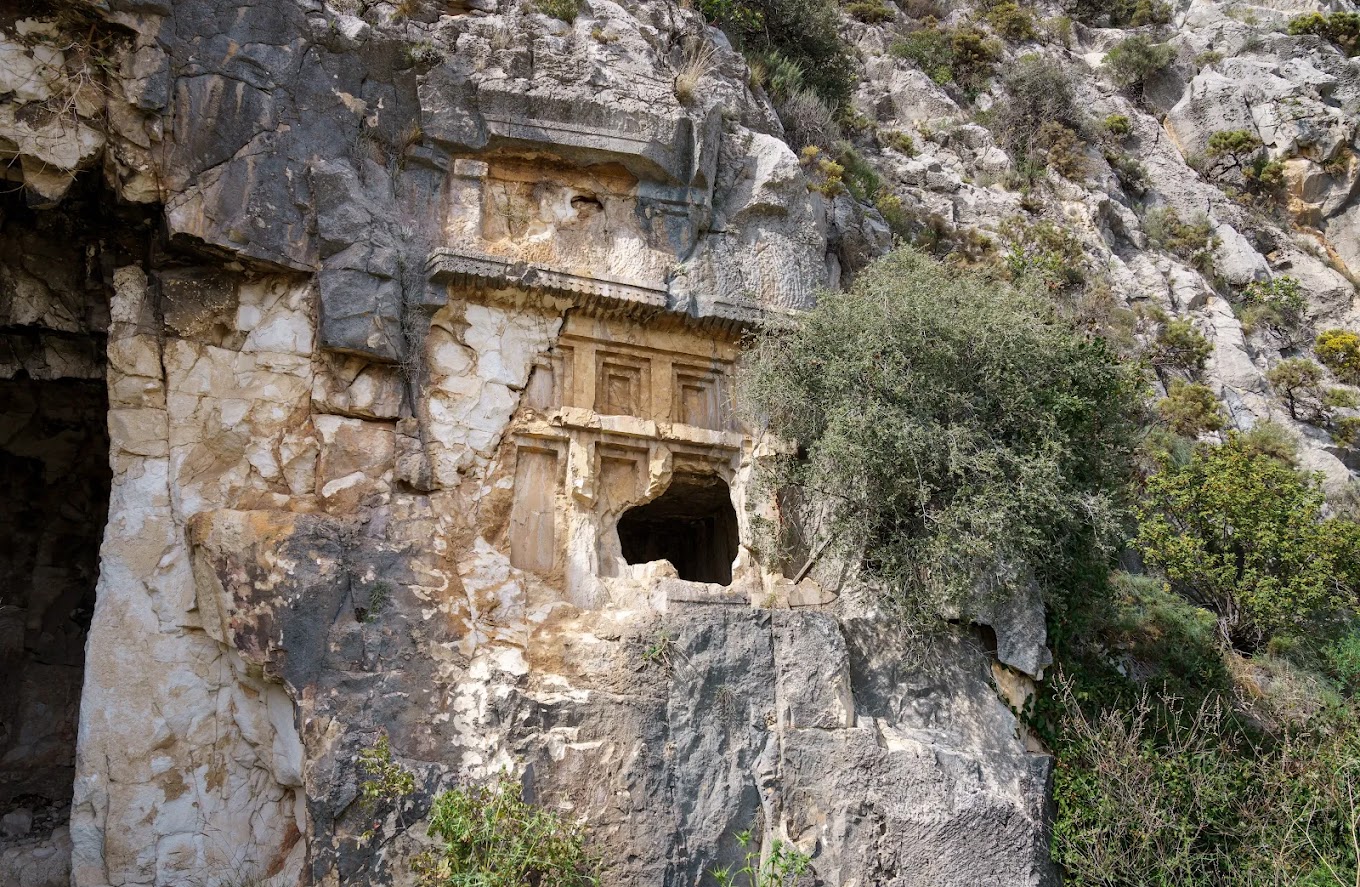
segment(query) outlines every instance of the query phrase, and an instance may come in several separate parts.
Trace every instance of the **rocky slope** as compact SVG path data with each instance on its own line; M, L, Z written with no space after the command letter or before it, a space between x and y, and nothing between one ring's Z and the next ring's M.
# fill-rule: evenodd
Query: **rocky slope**
M1005 98L998 80L970 101L890 51L919 21L893 6L888 21L844 23L863 63L853 138L886 187L858 202L788 146L771 102L722 35L680 4L588 1L570 24L519 1L221 4L194 0L12 5L0 12L0 149L10 190L0 198L0 375L7 384L0 443L18 459L43 449L24 406L70 380L104 378L112 480L92 618L20 581L3 590L0 659L28 673L53 644L89 627L78 728L37 691L4 700L16 712L0 735L0 806L16 813L62 802L16 789L39 724L76 757L71 821L7 819L0 874L21 886L66 883L92 885L406 883L430 797L441 788L510 769L533 799L586 820L613 884L696 885L739 854L735 833L749 826L809 851L818 884L1053 884L1045 831L1049 761L1011 714L1048 663L1036 603L927 639L902 638L845 569L804 552L787 565L761 561L753 526L772 509L751 485L752 466L771 446L727 407L741 332L801 308L891 246L889 224L971 261L996 261L1043 220L1070 234L1085 293L1117 309L1148 305L1192 320L1214 346L1204 374L1240 428L1273 418L1304 439L1304 462L1343 489L1354 454L1285 412L1264 375L1281 357L1308 351L1312 336L1246 335L1229 302L1249 282L1287 274L1301 281L1309 328L1360 327L1351 275L1360 265L1355 188L1360 66L1320 39L1279 33L1287 11L1202 2L1174 11L1176 60L1133 101L1100 75L1100 55L1127 34L1075 25L1070 40L1007 45L999 72L1036 53L1068 72L1087 117L1128 116L1118 150L1146 168L1136 192L1091 145L1082 182L1050 174L1025 192L1007 189L1017 163L973 116ZM1284 166L1284 197L1245 206L1187 163L1222 129L1250 129ZM415 799L371 813L357 803L356 754L383 733L420 783ZM1194 265L1149 241L1147 218L1163 205L1212 225L1214 262ZM689 540L663 560L635 546L639 524ZM888 132L911 134L916 156L889 146Z

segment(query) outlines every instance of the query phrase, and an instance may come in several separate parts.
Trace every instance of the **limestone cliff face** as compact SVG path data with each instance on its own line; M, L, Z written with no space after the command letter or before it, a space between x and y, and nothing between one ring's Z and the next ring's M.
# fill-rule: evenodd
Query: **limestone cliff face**
M1011 713L1047 665L1039 602L1019 599L987 621L926 640L902 637L842 564L761 561L753 527L775 509L750 483L772 444L731 412L731 382L743 331L804 308L891 243L883 219L848 196L818 193L738 54L681 3L588 1L570 25L516 0L412 3L69 1L0 8L0 296L0 465L6 466L0 664L18 676L0 700L0 882L23 885L406 884L429 800L440 788L510 770L535 800L585 819L612 885L697 885L736 855L738 830L791 840L813 855L815 882L830 885L1053 884L1045 831L1049 761ZM1355 156L1360 67L1318 41L1269 30L1284 13L1256 8L1254 25L1210 0L1176 11L1178 58L1136 106L1095 74L1102 55L1123 34L1077 26L1071 43L1010 47L1005 64L1036 51L1071 73L1090 115L1128 115L1126 149L1147 167L1137 194L1092 150L1085 183L1053 177L1043 205L997 184L1014 165L957 95L886 51L900 22L844 25L865 66L854 107L881 127L913 134L919 155L861 145L903 207L955 237L972 230L1003 243L1011 218L1060 225L1107 280L1115 305L1151 304L1194 321L1215 346L1205 374L1242 429L1272 417L1301 437L1305 463L1342 488L1355 455L1286 415L1263 379L1270 365L1308 345L1243 333L1223 290L1285 273L1302 281L1311 326L1360 327L1352 280L1360 268ZM1262 218L1189 167L1214 130L1249 128L1285 166L1288 217ZM413 805L375 825L356 802L355 754L384 733L421 785ZM1143 219L1157 205L1210 219L1218 281L1149 243ZM707 46L713 55L691 97L679 100L674 79Z
M112 466L107 515L82 516L82 533L102 540L92 615L51 604L36 572L5 588L2 656L33 682L59 631L88 633L79 716L30 691L1 735L0 800L7 812L0 879L23 884L143 885L411 883L406 861L423 846L419 819L439 788L509 769L537 801L585 819L611 885L696 885L738 854L737 831L790 839L812 854L820 884L1049 884L1044 818L1049 759L1028 749L1008 703L1044 665L1041 612L1020 606L1029 634L962 627L930 642L901 638L838 564L762 563L753 547L755 518L774 514L750 478L770 444L731 413L731 385L743 330L811 304L813 293L888 246L886 228L852 200L813 192L764 97L749 91L744 63L693 13L670 3L590 3L570 26L519 2L351 5L116 1L25 6L0 12L0 152L7 158L0 263L5 453L26 459L46 445L29 403L59 397L64 379L96 379L91 417L68 419ZM355 754L383 734L421 782L414 806L375 825L356 802ZM21 786L38 727L66 738L48 750L75 785ZM691 104L676 99L675 70L707 43L714 63ZM40 524L64 503L43 512L5 517Z

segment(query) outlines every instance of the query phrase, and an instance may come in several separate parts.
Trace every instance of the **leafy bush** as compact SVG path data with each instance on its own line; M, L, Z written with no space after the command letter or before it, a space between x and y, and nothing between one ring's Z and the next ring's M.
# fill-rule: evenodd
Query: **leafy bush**
M838 160L843 170L843 181L848 192L858 201L867 202L877 195L882 186L882 182L874 167L852 146L845 142L838 144Z
M968 25L955 29L932 26L913 31L889 47L892 54L910 61L939 84L957 83L970 98L982 90L993 73L993 65L1001 57L1001 48L996 42L974 26Z
M1077 107L1070 78L1058 65L1041 56L1030 54L1020 58L1004 79L1005 98L997 104L991 117L990 124L1000 143L1019 160L1042 151L1046 146L1039 144L1039 134L1046 124L1061 126L1070 131L1080 131L1083 123L1082 115Z
M1131 134L1132 128L1130 120L1126 115L1120 114L1109 114L1102 122L1102 127L1105 132L1111 136L1118 139L1122 139Z
M1010 42L1020 42L1037 39L1037 35L1033 13L1026 7L1021 6L1012 0L1005 0L987 11L985 19L995 32Z
M1141 88L1147 80L1169 65L1175 56L1175 48L1168 44L1156 44L1140 33L1124 39L1109 50L1103 63L1116 83L1123 88L1132 90Z
M1118 27L1128 25L1135 27L1156 24L1165 24L1170 21L1172 12L1171 6L1161 0L1067 0L1066 6L1075 18L1084 23L1102 27Z
M879 137L883 144L907 157L914 157L918 153L913 139L910 134L897 130L890 131L880 132Z
M435 800L429 816L428 834L442 845L418 857L414 866L422 887L534 887L541 884L557 887L599 887L596 859L584 848L585 834L581 826L550 811L533 806L522 800L520 786L505 775L494 785L454 789L440 794Z
M570 23L574 22L580 11L580 0L535 0L538 9L546 15Z
M1281 275L1266 281L1255 281L1242 289L1239 294L1239 301L1234 305L1246 333L1250 335L1263 330L1269 330L1287 339L1297 332L1303 324L1307 303L1297 279L1287 275Z
M1264 884L1349 887L1357 876L1357 848L1360 844L1360 722L1354 709L1317 717L1303 727L1263 740L1235 713L1225 694L1210 694L1194 705L1168 693L1140 695L1130 706L1085 706L1069 681L1059 687L1063 731L1058 735L1054 791L1059 807L1053 842L1054 857L1067 868L1067 884L1084 885L1156 884L1183 887L1257 887Z
M826 544L860 561L868 579L878 584L914 625L946 601L966 608L983 596L1002 595L1032 577L1058 598L1078 568L1097 560L1118 525L1119 490L1128 469L1137 387L1136 374L1115 359L1100 340L1090 341L1056 318L1045 301L972 272L951 269L905 247L866 269L849 293L825 293L797 329L766 331L749 346L738 383L745 413L779 437L799 443L799 455L764 462L761 475L776 488L797 487L830 503Z
M1207 217L1202 216L1190 222L1183 221L1172 207L1149 211L1143 221L1144 229L1153 245L1175 255L1206 275L1213 272L1214 264L1213 252L1219 244L1218 238L1212 233L1214 227Z
M770 855L762 863L760 846L754 842L752 832L748 830L736 834L740 846L746 850L741 868L735 871L729 866L714 868L711 873L719 887L738 887L744 878L744 887L790 887L810 866L811 858L794 847L778 839L773 840Z
M1292 35L1310 34L1319 36L1334 43L1348 55L1355 55L1360 49L1360 13L1342 11L1338 11L1326 16L1317 12L1310 13L1292 18L1288 25L1288 33Z
M1328 329L1319 334L1315 343L1315 352L1320 362L1326 367L1341 381L1348 384L1360 385L1360 335L1347 330L1337 329Z
M1277 394L1284 398L1292 418L1318 425L1329 425L1337 409L1355 408L1360 403L1354 394L1344 389L1325 386L1322 368L1316 362L1303 358L1291 358L1280 362L1267 373L1267 379Z
M1030 224L1019 217L1005 222L1002 232L1013 245L1005 258L1008 271L1014 280L1036 283L1053 294L1079 287L1085 283L1088 260L1081 242L1067 229L1046 220Z
M1205 362L1213 350L1211 343L1186 318L1166 321L1159 329L1150 354L1151 363L1160 369L1175 370L1192 377L1203 369Z
M1167 396L1158 402L1157 409L1163 421L1173 433L1190 438L1197 437L1206 432L1217 431L1223 428L1226 421L1219 403L1212 390L1205 385L1177 380L1172 382Z
M775 55L795 64L802 71L799 86L806 87L835 112L848 98L858 77L857 64L851 49L839 34L840 12L835 0L698 0L698 8L709 22L719 26L739 49L750 58L767 63Z
M1084 144L1073 129L1051 120L1043 123L1035 137L1036 146L1043 151L1048 167L1070 180L1081 182L1088 172L1088 164L1084 149Z
M890 21L895 18L895 12L880 0L857 0L846 5L845 10L850 17L865 23L880 23Z
M1253 450L1232 432L1223 445L1198 445L1186 465L1167 462L1147 481L1145 498L1139 507L1139 545L1149 562L1163 569L1176 593L1217 614L1224 639L1242 650L1254 650L1276 633L1328 632L1355 605L1360 584L1360 540L1356 524L1337 518L1322 519L1324 496L1314 480L1299 474L1290 466Z

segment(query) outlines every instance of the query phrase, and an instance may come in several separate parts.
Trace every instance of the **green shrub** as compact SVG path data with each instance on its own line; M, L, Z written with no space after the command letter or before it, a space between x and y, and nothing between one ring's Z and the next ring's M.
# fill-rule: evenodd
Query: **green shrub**
M799 455L773 459L763 465L761 477L774 488L791 487L829 496L825 544L859 560L866 577L917 625L946 601L966 609L983 597L1001 596L1031 576L1058 599L1079 571L1098 561L1117 524L1119 490L1128 469L1138 388L1135 374L1104 347L1056 318L1047 302L974 272L947 267L904 247L862 272L849 293L825 293L797 329L767 331L754 340L744 358L738 389L745 414L775 435L799 444Z
M1222 61L1224 57L1222 53L1214 50L1206 50L1196 55L1194 62L1196 69L1201 69L1215 65Z
M1173 433L1189 438L1197 437L1206 432L1217 431L1223 428L1226 421L1219 403L1212 390L1205 385L1177 380L1172 382L1167 396L1158 402L1157 408L1162 420Z
M855 149L847 143L837 145L838 155L837 159L843 170L842 176L846 189L856 200L867 202L877 195L883 185L881 179L872 165Z
M1337 518L1322 519L1324 496L1314 480L1296 473L1291 467L1246 445L1240 436L1231 432L1223 445L1198 445L1186 465L1167 463L1147 481L1145 497L1139 507L1138 544L1148 561L1163 570L1177 594L1217 614L1225 641L1250 652L1277 633L1326 633L1355 605L1360 575L1352 576L1360 563L1360 541L1353 523Z
M540 12L551 17L570 23L574 22L580 11L580 0L535 0L536 5Z
M1190 222L1184 222L1172 207L1149 211L1143 220L1144 229L1153 245L1177 256L1204 274L1212 274L1214 267L1214 252L1220 241L1212 232L1214 227L1207 217L1202 216Z
M1036 146L1043 151L1048 167L1070 180L1080 182L1084 179L1088 171L1088 163L1085 153L1085 146L1075 131L1068 127L1051 120L1043 123L1036 135Z
M1164 323L1159 329L1150 354L1151 363L1160 369L1171 369L1194 377L1202 368L1213 350L1213 346L1193 325L1190 320L1176 319Z
M895 12L880 0L857 0L846 5L845 10L850 17L865 23L880 23L890 21L895 18Z
M1354 393L1345 389L1329 387L1324 384L1323 370L1318 364L1305 358L1291 358L1280 362L1267 373L1267 379L1276 393L1284 399L1293 419L1327 427L1331 424L1337 410L1355 408L1360 402ZM1340 435L1343 441L1348 441L1352 435L1348 429Z
M1101 152L1110 166L1121 186L1135 196L1141 196L1146 193L1149 183L1148 173L1146 167L1134 157L1121 151L1111 150Z
M1020 161L1030 160L1038 164L1040 153L1048 149L1051 143L1041 144L1041 134L1047 125L1049 134L1058 132L1051 127L1059 126L1074 134L1082 129L1083 117L1076 105L1073 87L1069 77L1058 65L1040 55L1028 54L1020 58L1003 80L1005 97L997 103L990 116L989 125L1000 143Z
M1246 333L1250 335L1263 330L1269 330L1288 339L1301 328L1304 322L1307 303L1297 279L1287 275L1281 275L1266 281L1255 281L1239 291L1239 299L1234 305Z
M835 0L698 0L698 8L709 22L720 27L747 57L765 63L775 54L794 63L801 71L799 86L809 89L834 112L847 100L858 77L858 65L851 48L840 35L840 9Z
M1360 13L1343 11L1338 11L1325 16L1317 12L1310 13L1292 18L1288 25L1288 33L1292 35L1310 34L1322 37L1334 43L1348 55L1355 55L1360 49Z
M1116 139L1123 139L1131 134L1132 128L1130 120L1125 114L1109 114L1102 122L1103 131Z
M1326 367L1341 381L1348 384L1360 385L1360 335L1347 330L1337 329L1328 329L1319 334L1315 343L1315 352L1320 362Z
M1084 23L1101 27L1141 26L1169 23L1172 13L1171 5L1161 0L1067 0L1066 6L1075 18Z
M769 855L762 862L760 846L755 842L751 830L736 834L739 844L745 851L742 867L734 871L728 866L714 868L711 872L719 887L763 887L791 887L810 866L811 858L793 846L778 839L773 840Z
M1172 45L1154 43L1144 35L1138 34L1124 39L1109 50L1105 57L1103 64L1109 71L1116 84L1128 90L1140 89L1147 80L1168 66L1175 57L1175 49Z
M1028 9L1011 0L1006 0L989 9L984 17L987 22L998 35L1011 42L1022 42L1036 39L1037 35L1033 13Z
M1216 692L1195 705L1166 692L1153 696L1145 692L1130 704L1097 706L1077 697L1080 690L1066 682L1059 690L1063 729L1057 738L1054 794L1058 809L1052 853L1067 871L1066 883L1081 885L1176 885L1180 887L1257 887L1264 884L1347 887L1355 882L1360 831L1360 714L1349 707L1335 715L1323 712L1302 727L1264 740L1234 711L1231 697Z
M932 25L912 32L890 46L891 54L910 61L937 83L944 84L952 82L960 86L970 98L982 90L993 73L993 65L1001 57L1001 47L978 28L967 24L956 29L944 28Z
M1083 245L1069 230L1046 220L1030 224L1021 218L1013 218L1003 224L1002 233L1012 243L1005 259L1011 279L1036 283L1049 292L1058 293L1081 286L1085 283L1088 261Z
M504 775L494 785L460 788L441 793L435 800L429 816L428 835L440 843L439 848L420 855L414 865L421 887L533 887L540 884L556 887L598 887L597 861L585 848L585 831L580 825L523 801L519 784Z
M918 153L912 135L898 130L892 130L879 133L879 137L883 144L907 157L914 157Z

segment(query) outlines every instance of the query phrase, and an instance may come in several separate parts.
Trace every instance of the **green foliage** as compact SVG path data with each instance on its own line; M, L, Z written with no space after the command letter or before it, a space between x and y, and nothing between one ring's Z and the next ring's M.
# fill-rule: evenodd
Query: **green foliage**
M1322 519L1323 495L1316 482L1275 459L1252 450L1234 433L1222 446L1197 445L1188 464L1166 464L1147 481L1145 497L1139 508L1138 543L1149 562L1164 570L1177 594L1217 614L1223 638L1241 649L1254 650L1276 633L1326 632L1355 604L1357 587L1348 576L1360 556L1353 523L1337 518Z
M857 0L846 5L845 10L849 16L864 23L881 23L893 20L896 13L881 0Z
M442 846L417 858L414 868L423 887L598 887L597 861L585 848L585 828L555 813L524 802L519 785L504 774L494 785L461 788L443 792L435 799L428 821L428 834Z
M1059 806L1053 841L1053 855L1067 870L1066 884L1082 885L1154 884L1181 887L1257 887L1264 884L1347 887L1356 881L1360 828L1360 713L1348 708L1336 715L1322 714L1300 727L1263 741L1236 715L1226 694L1212 693L1193 705L1169 693L1140 695L1131 705L1090 706L1067 681L1060 686L1062 722L1056 749L1055 794Z
M945 28L932 25L912 32L894 43L889 50L892 54L912 62L938 84L957 83L970 98L982 91L993 72L993 65L1001 56L1001 48L996 41L971 24L956 28Z
M1356 407L1355 396L1344 389L1333 388L1326 385L1322 367L1307 358L1290 358L1280 362L1267 372L1267 380L1275 392L1284 399L1292 418L1314 424L1325 425L1331 420L1336 410Z
M1037 173L1047 168L1076 181L1081 181L1089 170L1085 143L1079 134L1085 124L1084 116L1077 106L1071 81L1062 68L1043 56L1030 54L1020 57L1004 79L1005 96L987 113L985 120L1001 144L1016 158L1018 168Z
M720 27L746 56L767 64L774 56L786 60L800 69L799 86L806 88L834 112L848 99L858 75L856 61L850 46L839 36L840 10L835 0L698 0L698 8L709 22Z
M1207 153L1209 157L1226 157L1236 159L1239 165L1242 157L1253 154L1262 147L1262 141L1253 133L1246 130L1221 130L1213 132L1208 140Z
M838 147L838 161L843 169L843 181L846 189L857 201L868 202L881 190L882 182L873 166L855 149L847 143L841 143Z
M900 249L863 272L849 293L825 293L797 329L766 331L751 343L738 380L744 412L779 437L799 443L801 455L774 459L762 466L762 477L775 488L794 487L830 504L825 543L859 558L868 578L885 590L907 619L920 620L946 600L965 607L983 597L1003 595L1031 575L1058 598L1079 570L1099 560L1120 523L1119 492L1129 467L1138 385L1135 372L1120 364L1100 340L1089 340L1060 319L1043 300L972 272L947 268L910 249Z
M1303 324L1307 303L1298 280L1290 276L1282 275L1266 281L1255 281L1242 289L1239 294L1239 300L1234 306L1245 332L1250 335L1264 330L1268 330L1287 339L1297 332Z
M1187 319L1175 319L1162 324L1157 333L1150 355L1151 362L1158 368L1176 370L1192 377L1203 369L1205 362L1213 350L1211 343Z
M918 153L912 135L898 130L879 132L879 137L883 144L907 157L914 157Z
M1360 49L1360 13L1343 11L1337 11L1325 16L1317 11L1292 18L1288 25L1288 33L1292 35L1310 34L1322 37L1334 43L1348 55L1355 55Z
M1201 69L1215 65L1222 61L1224 57L1222 52L1211 50L1206 50L1196 55L1194 62L1196 69Z
M1173 208L1166 207L1148 212L1143 221L1144 229L1153 245L1177 256L1204 274L1212 274L1214 269L1214 252L1220 241L1213 233L1212 223L1203 216L1189 222L1183 221Z
M1074 130L1057 122L1050 120L1043 123L1035 136L1035 146L1043 151L1048 167L1070 180L1080 182L1085 178L1088 168L1084 144Z
M1037 39L1034 16L1030 9L1010 0L1005 0L986 11L985 20L998 35L1011 42L1021 42Z
M1103 63L1116 83L1123 88L1132 90L1141 88L1147 80L1168 66L1175 57L1175 47L1165 43L1157 44L1141 33L1124 39L1109 50Z
M1315 352L1319 361L1341 381L1348 384L1360 385L1360 335L1347 330L1337 329L1328 329L1318 335L1315 344Z
M750 829L736 834L737 841L745 851L742 868L733 871L730 866L716 867L711 872L719 887L736 887L743 884L747 887L791 887L810 865L811 858L793 846L778 839L773 840L769 856L762 863L760 847L754 840Z
M574 22L580 11L580 0L534 0L540 12L551 17L570 23Z
M1067 0L1066 6L1075 18L1084 23L1101 27L1141 26L1169 23L1173 8L1161 0Z
M1172 382L1167 396L1158 402L1157 409L1163 421L1173 433L1190 438L1196 437L1206 432L1217 431L1223 428L1226 421L1218 401L1211 389L1201 384L1184 382L1177 380Z
M357 760L358 768L363 777L359 784L359 797L364 810L370 814L385 802L398 800L412 793L415 787L414 775L405 767L393 761L388 737L382 734L374 745L360 750Z
M1130 120L1126 115L1120 114L1109 114L1102 122L1102 127L1105 132L1111 136L1118 139L1122 139L1131 134L1132 128Z
M1017 217L1004 223L1002 232L1011 243L1011 247L1005 258L1008 270L1013 280L1035 282L1051 293L1060 293L1082 286L1086 281L1087 258L1082 244L1068 229L1046 220L1030 224Z

